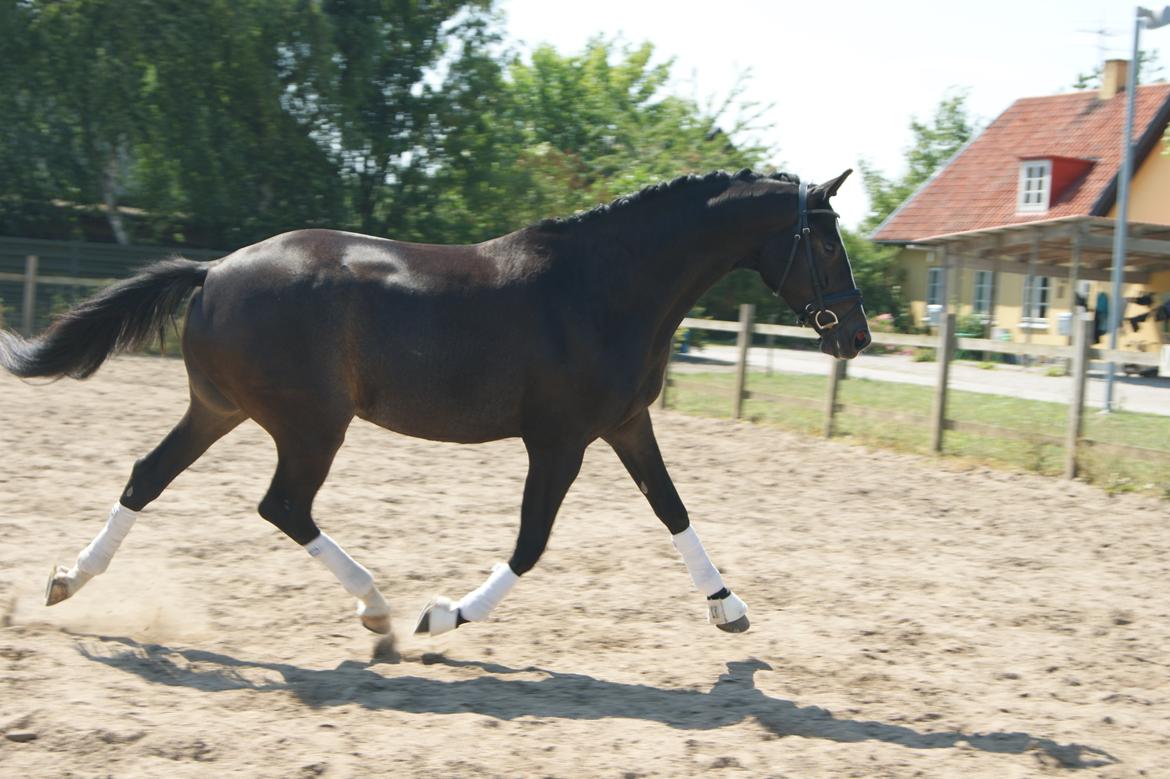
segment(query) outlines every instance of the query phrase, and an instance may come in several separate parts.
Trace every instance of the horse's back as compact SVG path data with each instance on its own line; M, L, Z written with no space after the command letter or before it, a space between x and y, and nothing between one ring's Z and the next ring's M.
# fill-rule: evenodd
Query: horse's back
M183 342L189 366L252 415L295 412L304 408L319 414L362 417L387 428L415 436L456 441L480 441L522 434L522 405L533 358L548 354L549 314L539 295L515 277L518 266L532 279L532 264L514 248L502 260L479 246L440 246L406 243L326 230L306 230L285 234L238 251L215 266L193 301Z

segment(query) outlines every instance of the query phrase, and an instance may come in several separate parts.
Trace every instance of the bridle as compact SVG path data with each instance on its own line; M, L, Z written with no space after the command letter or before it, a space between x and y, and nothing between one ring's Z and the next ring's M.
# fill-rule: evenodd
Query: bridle
M842 291L824 294L816 267L809 238L811 231L808 221L809 214L828 214L838 219L840 215L830 209L808 209L808 184L802 180L799 184L799 207L798 229L794 236L788 261L775 293L779 297L794 264L799 248L803 241L808 270L815 297L797 314L799 325L811 324L819 335L831 331L839 325L840 319L830 306L843 301L855 300L849 311L862 304L862 292L855 287Z

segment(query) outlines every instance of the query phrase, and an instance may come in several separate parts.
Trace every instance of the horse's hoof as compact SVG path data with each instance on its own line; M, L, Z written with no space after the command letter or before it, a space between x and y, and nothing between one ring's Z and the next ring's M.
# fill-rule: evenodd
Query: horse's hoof
M414 630L415 635L426 634L432 637L437 636L455 629L458 625L459 615L457 607L444 597L436 597L422 610Z
M391 631L391 624L389 615L364 615L360 617L362 625L367 629L374 633L382 635L388 635Z
M742 633L747 631L750 627L750 622L747 616L745 615L733 621L715 625L721 630L730 633Z
M748 607L737 595L729 591L721 597L707 599L709 622L716 625L720 630L731 633L742 633L749 629L750 623L747 617Z
M57 564L49 579L46 590L45 605L52 606L69 598L74 594L68 574L68 569Z

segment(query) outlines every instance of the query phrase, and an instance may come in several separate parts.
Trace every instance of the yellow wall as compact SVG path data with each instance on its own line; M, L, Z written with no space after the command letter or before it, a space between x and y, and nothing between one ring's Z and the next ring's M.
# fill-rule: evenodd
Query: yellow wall
M1069 338L1059 335L1059 314L1070 311L1071 297L1067 278L1051 278L1049 287L1048 308L1044 327L1020 328L1024 279L1024 275L1009 273L996 273L993 284L993 303L988 333L990 337L994 328L1005 328L1017 342L1029 340L1034 343L1061 345L1069 343ZM925 327L927 314L926 300L927 268L937 265L937 258L924 250L903 249L898 258L905 275L903 289L916 327ZM946 285L950 309L960 317L974 314L976 269L962 268L957 271L953 269Z
M1159 142L1137 169L1131 180L1128 220L1132 222L1143 222L1157 224L1170 224L1170 157L1163 153L1165 147ZM1107 215L1111 218L1116 218L1117 204Z
M902 274L903 283L902 288L903 298L908 304L911 311L912 319L915 326L921 326L926 313L926 293L928 252L911 249L902 249L897 258Z

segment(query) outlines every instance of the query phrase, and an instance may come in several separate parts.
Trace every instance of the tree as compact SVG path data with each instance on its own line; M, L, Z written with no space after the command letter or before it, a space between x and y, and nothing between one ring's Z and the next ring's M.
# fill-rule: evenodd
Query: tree
M325 15L313 3L302 8L283 0L215 1L177 6L152 17L141 99L146 108L142 138L136 150L135 181L138 195L158 216L152 225L153 238L166 240L177 234L194 243L230 248L294 227L339 224L344 218L344 195L330 151L314 139L317 116L303 106L317 90L330 56Z
M0 20L6 33L0 42L6 65L0 76L0 104L6 118L0 131L1 225L8 231L38 234L37 215L101 204L116 240L159 240L230 248L295 226L356 226L376 233L393 224L400 182L415 150L426 146L420 129L434 102L425 82L458 26L452 18L487 6L487 0L433 2L386 0L242 0L179 4L145 0L9 0L0 5ZM123 215L126 204L146 209L131 225Z
M653 46L620 47L603 39L592 40L580 55L563 55L547 45L534 50L529 61L505 50L503 57L491 51L502 42L490 29L481 29L475 38L464 38L462 54L451 64L435 117L434 146L428 158L436 171L430 183L434 206L417 213L429 214L435 231L473 241L512 230L546 217L565 215L606 202L642 187L688 173L759 166L764 154L760 147L736 144L717 127L721 117L667 92L671 62L653 63Z
M142 13L149 10L141 0L77 2L5 4L5 50L6 73L17 82L4 90L12 115L5 113L5 124L16 124L18 129L7 131L3 150L4 168L14 168L16 184L43 196L52 195L86 203L101 203L112 231L119 243L129 241L119 207L126 189L131 150L138 137L142 106L139 96L142 43L147 36Z
M768 150L739 140L738 126L727 121L738 95L711 110L669 93L671 62L655 62L651 44L625 47L597 38L578 54L564 55L546 46L524 59L508 49L490 0L220 0L183 4L142 0L0 0L0 23L13 34L0 37L6 68L0 71L0 228L8 233L75 237L80 209L101 208L116 239L233 248L297 226L334 226L411 240L470 243L549 217L565 215L683 173L759 166Z

